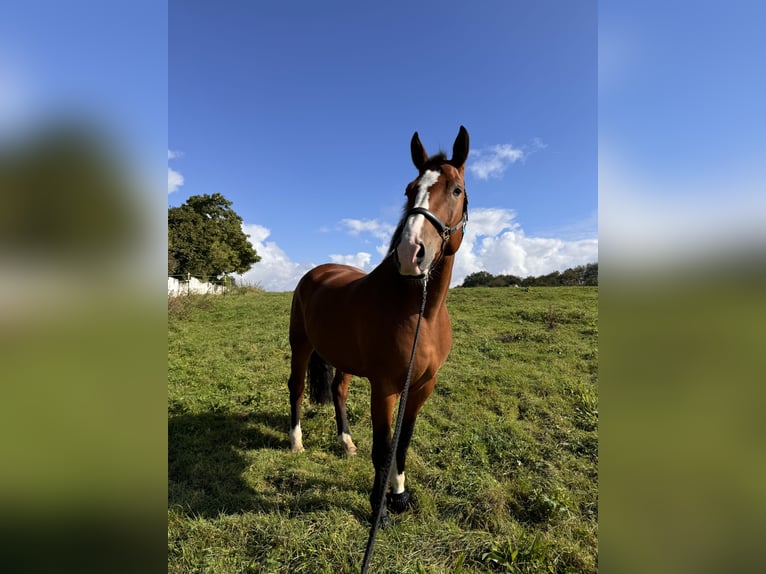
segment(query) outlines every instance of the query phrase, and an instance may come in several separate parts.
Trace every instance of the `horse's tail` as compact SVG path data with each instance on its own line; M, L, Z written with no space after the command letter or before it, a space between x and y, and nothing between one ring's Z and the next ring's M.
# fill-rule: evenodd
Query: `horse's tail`
M308 375L310 391L310 399L313 404L325 404L332 401L332 396L331 387L333 379L333 367L326 362L314 351L310 357L308 369Z

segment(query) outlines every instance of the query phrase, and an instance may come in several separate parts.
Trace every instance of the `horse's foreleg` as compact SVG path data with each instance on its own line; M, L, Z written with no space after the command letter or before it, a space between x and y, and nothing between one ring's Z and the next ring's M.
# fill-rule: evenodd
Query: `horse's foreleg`
M354 455L357 453L357 448L351 438L346 409L346 404L351 376L337 369L336 370L332 385L332 391L336 420L338 431L338 439L344 447L347 454Z
M402 512L411 506L411 501L409 493L405 487L405 467L406 457L413 433L416 419L420 409L432 391L436 380L432 379L424 385L409 394L402 423L402 427L396 452L396 472L392 472L391 481L392 492L388 499L388 505L391 510L396 513Z
M391 443L391 419L396 395L392 393L386 394L371 380L371 414L373 431L372 460L375 471L375 477L370 499L374 518L378 510L378 506L388 482L388 476L385 475L387 458ZM386 509L384 504L382 511L382 521L386 515Z

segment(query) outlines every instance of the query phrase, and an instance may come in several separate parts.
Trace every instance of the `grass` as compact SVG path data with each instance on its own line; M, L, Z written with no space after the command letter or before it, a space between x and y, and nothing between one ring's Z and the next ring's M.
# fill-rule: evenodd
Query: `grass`
M453 351L440 373L436 389L420 413L408 458L407 479L418 506L378 534L371 572L518 572L589 573L597 571L598 363L597 288L530 288L531 290L478 288L452 290L448 298L454 333ZM337 441L332 405L304 405L303 433L306 452L299 455L289 453L289 411L287 385L289 366L288 324L291 294L250 291L234 295L181 297L169 305L169 400L168 572L292 572L342 573L359 571L369 530L369 496L372 480L369 386L364 379L353 379L347 408L352 434L360 452L357 457L345 457Z

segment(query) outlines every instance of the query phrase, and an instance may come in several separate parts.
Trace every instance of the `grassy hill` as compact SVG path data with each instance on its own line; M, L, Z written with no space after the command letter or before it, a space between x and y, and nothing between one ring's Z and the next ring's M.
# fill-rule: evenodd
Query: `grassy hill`
M397 517L393 526L379 532L371 572L597 572L597 364L598 358L597 287L530 288L490 288L452 289L448 298L454 336L453 352L440 373L436 389L419 416L408 458L407 479L418 508ZM289 366L288 325L291 293L247 292L218 296L186 296L169 302L169 433L168 530L169 572L359 572L369 529L369 495L373 477L368 382L353 378L348 404L349 421L359 455L345 458L337 441L332 405L317 407L304 402L303 430L306 453L291 455L288 442L289 412L287 382Z

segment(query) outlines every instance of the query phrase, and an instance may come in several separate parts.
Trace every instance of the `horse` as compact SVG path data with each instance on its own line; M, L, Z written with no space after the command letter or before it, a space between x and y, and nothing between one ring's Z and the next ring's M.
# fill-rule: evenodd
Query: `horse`
M390 477L391 491L387 493L387 507L398 514L410 507L413 501L405 487L405 461L418 413L434 388L438 371L447 359L452 343L450 318L445 304L456 254L463 240L468 214L468 200L465 189L465 164L469 151L469 134L461 125L449 160L444 152L429 157L415 131L410 144L411 158L419 175L405 187L406 202L386 256L368 275L359 268L338 264L323 264L312 269L301 278L293 294L289 331L291 362L288 385L291 411L290 445L293 452L304 451L300 419L307 372L312 402L321 404L333 400L339 440L348 455L356 454L357 448L351 437L346 411L348 389L352 375L368 378L371 390L370 410L373 430L372 458L375 474L370 500L374 517L379 509L378 504L389 477L384 476L386 461L391 445L392 414L395 402L403 390L423 296L426 297L421 322L418 343L411 369L411 383L396 454L396 470ZM380 513L385 521L387 515L385 506Z

